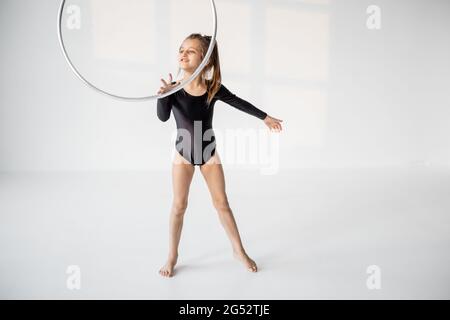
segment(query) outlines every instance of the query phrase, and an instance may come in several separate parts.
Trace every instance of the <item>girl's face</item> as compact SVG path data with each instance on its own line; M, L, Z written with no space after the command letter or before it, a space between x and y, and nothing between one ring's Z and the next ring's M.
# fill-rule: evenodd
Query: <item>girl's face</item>
M194 72L202 61L202 53L199 40L195 39L186 39L182 44L180 48L178 57L179 63L180 68L188 72Z

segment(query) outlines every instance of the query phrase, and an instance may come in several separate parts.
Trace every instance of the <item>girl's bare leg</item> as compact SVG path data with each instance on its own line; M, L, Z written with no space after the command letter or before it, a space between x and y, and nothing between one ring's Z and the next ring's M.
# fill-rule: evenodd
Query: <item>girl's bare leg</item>
M178 258L178 246L180 241L184 215L187 208L189 189L195 169L193 165L188 162L176 152L172 167L173 196L173 200L170 217L169 228L169 251L167 263L158 271L162 276L171 277Z
M257 272L257 265L247 254L244 249L232 211L229 205L225 189L225 182L223 169L217 150L214 155L206 164L200 166L201 172L206 182L212 198L213 204L217 211L222 225L224 228L232 244L233 252L234 257L242 261L248 270L253 272Z

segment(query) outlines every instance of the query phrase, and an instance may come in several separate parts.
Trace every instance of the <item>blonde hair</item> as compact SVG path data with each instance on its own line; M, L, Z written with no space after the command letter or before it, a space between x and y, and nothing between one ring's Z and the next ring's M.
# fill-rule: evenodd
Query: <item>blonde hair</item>
M211 55L208 62L205 66L200 75L202 79L204 79L206 83L208 96L207 102L209 105L215 95L219 91L221 84L221 76L220 63L218 49L217 41L216 41ZM211 40L211 36L202 35L198 33L193 33L185 38L185 40L192 39L199 40L202 53L202 59L203 59L210 45Z

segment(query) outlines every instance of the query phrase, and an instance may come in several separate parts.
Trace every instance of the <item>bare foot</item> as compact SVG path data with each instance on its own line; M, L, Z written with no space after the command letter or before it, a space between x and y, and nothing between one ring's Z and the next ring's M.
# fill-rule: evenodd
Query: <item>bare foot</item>
M173 275L173 270L176 264L177 260L177 258L169 258L164 266L159 270L159 274L162 276L168 277L172 277Z
M234 257L242 262L246 267L249 271L253 272L257 272L257 266L254 260L251 259L245 252L241 253L233 252Z

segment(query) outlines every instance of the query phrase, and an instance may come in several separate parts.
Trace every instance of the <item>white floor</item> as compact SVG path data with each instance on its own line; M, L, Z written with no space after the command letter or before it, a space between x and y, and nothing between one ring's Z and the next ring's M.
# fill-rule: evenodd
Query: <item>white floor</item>
M232 258L230 245L211 203L209 194L199 170L195 173L181 241L178 271L174 278L161 278L157 272L167 255L168 215L172 196L169 172L17 173L1 173L0 178L0 298L11 299L292 299L450 299L450 170L426 167L420 168L332 169L309 169L283 172L274 176L264 176L255 171L239 172L225 169L228 196L247 250L259 266L259 272L253 275ZM69 290L66 285L69 265L78 265L81 271L81 289ZM381 271L381 289L369 290L365 282L369 276L367 266L377 265Z

